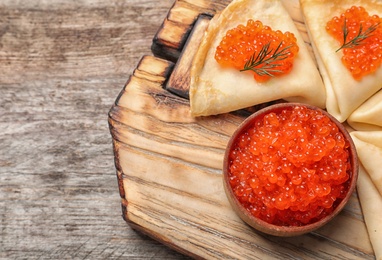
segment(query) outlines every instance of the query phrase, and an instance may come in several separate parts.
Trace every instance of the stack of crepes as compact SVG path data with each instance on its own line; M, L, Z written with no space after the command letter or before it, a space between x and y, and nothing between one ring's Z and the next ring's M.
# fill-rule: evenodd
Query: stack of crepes
M314 58L309 51L288 12L280 0L235 0L212 19L195 57L191 70L190 100L191 112L194 116L205 116L224 113L280 99L287 101L305 103L324 108L337 119L348 126L356 146L360 162L360 172L357 190L369 235L377 259L382 259L382 226L379 222L382 218L382 55L382 22L382 2L375 0L300 0L300 9L313 48ZM227 42L227 31L240 25L246 26L248 19L258 20L275 30L294 33L299 50L294 59L292 68L288 73L270 76L267 81L255 81L253 74L233 67L219 64L215 56L216 49L223 41ZM349 11L352 6L362 13L364 19L366 13L374 23L366 22L361 25L352 22L358 17ZM338 40L330 34L327 25L334 17L338 17L336 26L342 39ZM344 57L345 53L356 59L355 63L350 59L350 67L345 66ZM242 53L242 46L230 46L229 51ZM372 61L373 65L365 69L367 63ZM221 52L224 57L226 49L222 49ZM258 58L253 56L251 62ZM267 74L273 74L270 69Z

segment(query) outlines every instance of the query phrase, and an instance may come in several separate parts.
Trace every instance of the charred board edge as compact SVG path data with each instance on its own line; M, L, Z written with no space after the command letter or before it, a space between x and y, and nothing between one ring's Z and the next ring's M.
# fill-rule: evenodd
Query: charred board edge
M190 73L190 68L192 64L193 59L202 40L205 31L208 26L209 22L212 17L209 15L202 14L198 16L198 17L193 27L189 37L185 44L183 49L175 65L174 69L165 85L166 90L171 92L184 98L189 99Z
M124 189L123 180L124 174L122 168L120 164L118 139L118 127L116 126L119 122L118 118L121 118L121 114L126 113L122 108L117 105L121 97L125 92L125 90L129 85L133 76L141 77L145 75L140 75L140 72L146 73L144 72L148 70L144 68L155 62L159 63L162 65L158 71L152 73L153 78L150 79L156 78L158 84L159 84L163 87L173 69L174 65L172 62L166 60L151 56L146 55L142 57L133 73L129 78L117 97L115 102L110 109L108 115L108 119L109 131L111 135L113 148L114 160L119 191L120 196L122 200L122 205L123 211L127 211L128 202L125 198L126 192Z
M216 8L202 7L197 5L197 3L192 3L185 1L176 0L174 4L153 38L151 49L154 56L159 57L174 62L178 60L190 34L199 16L203 15L206 16L213 17L217 11ZM171 14L172 10L176 9L179 5L183 5L183 11L189 13L189 18L187 22L182 21L181 17L173 17ZM217 9L221 9L227 4L221 4L223 5Z

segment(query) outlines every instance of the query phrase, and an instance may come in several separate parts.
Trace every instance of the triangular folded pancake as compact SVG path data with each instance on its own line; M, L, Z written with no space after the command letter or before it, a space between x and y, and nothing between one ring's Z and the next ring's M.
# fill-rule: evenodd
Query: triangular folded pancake
M356 147L360 163L360 167L359 176L357 184L357 188L358 194L369 236L371 242L377 259L382 259L382 226L381 222L382 218L382 131L354 131L350 133Z
M349 117L347 121L351 127L357 130L366 131L382 131L382 90L380 90L364 103L353 112Z
M382 210L382 195L380 194L371 180L366 170L360 164L360 169L359 176L357 184L357 190L364 218L368 232L369 236L374 252L376 259L381 260L382 258L382 226L381 222Z
M335 16L339 16L352 6L363 6L370 15L377 15L382 18L382 2L375 0L345 0L341 1L325 0L300 0L301 8L317 61L322 76L327 90L327 101L326 105L328 112L342 122L346 120L353 111L382 87L382 68L380 68L373 74L368 75L364 77L359 81L355 80L347 68L341 63L342 51L335 52L340 47L338 42L332 36L327 33L326 28L327 22Z
M368 173L375 186L376 186L382 197L382 131L355 131L350 133L351 135L357 150L359 160L363 165L365 169ZM382 221L382 214L381 219Z
M234 0L221 13L214 16L210 23L203 40L195 56L191 70L190 100L191 106L191 113L195 116L219 114L232 111L275 100L282 99L289 101L308 103L322 108L325 107L325 89L317 68L308 50L293 21L279 0ZM288 31L294 33L300 50L294 60L292 71L286 75L275 77L264 83L259 83L254 80L253 74L241 72L235 68L223 67L218 64L214 58L216 48L228 30L241 24L245 25L249 19L261 21L265 25L270 26L273 30Z

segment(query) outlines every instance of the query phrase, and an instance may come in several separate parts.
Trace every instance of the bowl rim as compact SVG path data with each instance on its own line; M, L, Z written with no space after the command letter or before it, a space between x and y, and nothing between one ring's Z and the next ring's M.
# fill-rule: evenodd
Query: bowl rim
M292 102L290 103L287 102L270 105L255 112L245 119L237 128L232 135L226 147L223 162L223 179L224 189L228 199L232 207L242 220L257 230L270 235L287 237L288 236L296 236L311 232L321 227L329 222L342 211L355 190L358 177L359 165L356 148L352 139L346 127L325 110L312 105L301 103ZM349 144L349 157L351 165L349 190L346 195L333 211L332 213L316 222L302 226L280 226L269 223L255 217L243 207L233 193L228 177L229 155L232 148L239 135L251 126L253 121L263 117L267 114L274 111L281 111L285 109L292 109L297 106L303 106L313 110L317 110L334 122Z

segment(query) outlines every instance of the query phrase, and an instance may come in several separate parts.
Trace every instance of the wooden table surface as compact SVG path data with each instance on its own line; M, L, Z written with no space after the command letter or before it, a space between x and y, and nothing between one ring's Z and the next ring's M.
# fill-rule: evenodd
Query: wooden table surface
M107 122L108 112L142 55L151 54L152 40L174 0L112 0L108 1L94 0L44 0L24 1L0 0L0 259L114 259L181 259L185 257L161 244L131 229L121 217L121 207L114 164L112 144Z

